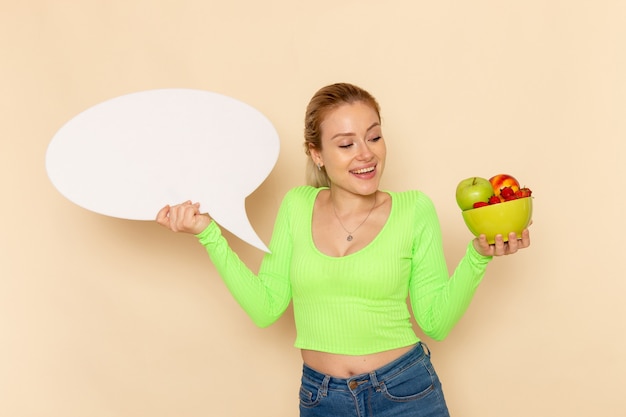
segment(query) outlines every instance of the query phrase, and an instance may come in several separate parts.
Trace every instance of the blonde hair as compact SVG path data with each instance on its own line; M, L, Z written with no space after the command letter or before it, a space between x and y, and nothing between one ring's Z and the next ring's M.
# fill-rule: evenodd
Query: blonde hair
M305 140L304 144L305 152L308 156L306 169L305 173L307 184L316 187L330 187L330 180L324 167L320 167L316 166L311 156L310 148L322 150L321 131L321 125L324 119L329 112L343 104L351 104L357 102L362 102L372 107L376 112L380 120L380 107L376 100L370 93L359 87L348 83L336 83L324 87L317 91L311 99L306 109L304 128L304 136Z

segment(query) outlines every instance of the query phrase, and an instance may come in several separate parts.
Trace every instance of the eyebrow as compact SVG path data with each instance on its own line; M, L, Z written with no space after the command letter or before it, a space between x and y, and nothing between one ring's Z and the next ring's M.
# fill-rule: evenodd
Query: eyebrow
M330 139L331 141L337 138L337 137L350 136L356 136L356 134L352 132L346 132L344 133L338 133L331 137ZM379 126L382 124L379 122L375 122L365 131L368 132L375 127Z

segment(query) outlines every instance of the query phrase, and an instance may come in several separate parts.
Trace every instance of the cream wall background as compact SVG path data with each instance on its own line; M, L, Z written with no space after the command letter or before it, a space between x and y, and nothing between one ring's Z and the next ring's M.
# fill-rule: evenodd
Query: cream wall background
M89 213L66 200L49 183L44 168L45 149L54 133L76 113L112 97L152 88L183 87L211 90L245 101L262 111L274 123L281 137L281 154L275 170L247 202L252 224L267 243L282 194L303 182L302 119L305 103L319 86L348 80L369 89L381 101L389 152L385 189L420 188L432 197L440 214L450 269L457 263L470 237L454 201L456 183L467 176L510 173L532 188L536 196L531 248L515 256L494 261L467 314L444 342L429 342L453 415L466 417L567 416L624 416L626 287L623 270L626 80L626 3L619 1L504 1L440 2L327 0L146 1L4 0L0 1L0 182L1 186L0 293L0 415L16 417L239 416L296 416L300 365L290 313L269 329L256 329L231 298L202 249L192 237L170 233L151 222L130 222ZM255 270L262 253L229 235L232 245Z

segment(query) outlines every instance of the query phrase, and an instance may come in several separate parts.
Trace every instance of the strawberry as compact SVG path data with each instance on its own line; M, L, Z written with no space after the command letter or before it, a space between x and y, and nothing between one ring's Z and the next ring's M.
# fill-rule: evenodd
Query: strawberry
M521 198L530 197L532 193L532 192L529 188L525 187L523 188L521 188L514 194L518 197L516 198Z
M489 198L488 203L488 204L493 205L491 204L496 204L501 202L499 197L495 195L493 195Z
M500 196L503 201L508 201L516 199L516 192L510 187L509 186L502 188L500 191Z
M473 208L478 208L483 207L489 205L487 202L484 202L480 201L482 202L477 202L473 204Z

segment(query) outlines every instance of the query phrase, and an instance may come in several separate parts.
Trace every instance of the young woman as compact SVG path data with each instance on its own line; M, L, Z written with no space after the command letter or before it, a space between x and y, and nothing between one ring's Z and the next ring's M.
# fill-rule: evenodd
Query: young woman
M310 185L293 188L287 193L280 207L270 244L257 275L244 265L228 245L216 223L191 202L165 207L157 214L157 222L174 231L195 234L203 245L233 295L258 326L267 326L276 321L292 301L297 331L295 346L301 349L304 364L300 392L300 415L329 417L368 416L449 416L438 377L430 361L430 353L413 331L406 299L408 294L415 318L424 333L437 340L443 339L464 313L493 256L511 254L530 245L528 229L519 241L513 232L505 244L501 236L490 246L484 236L472 240L453 274L449 276L444 256L438 219L431 200L419 191L394 192L378 190L385 165L386 148L382 130L379 105L369 93L354 85L341 83L323 87L311 99L305 114L305 151L309 157L307 169Z

